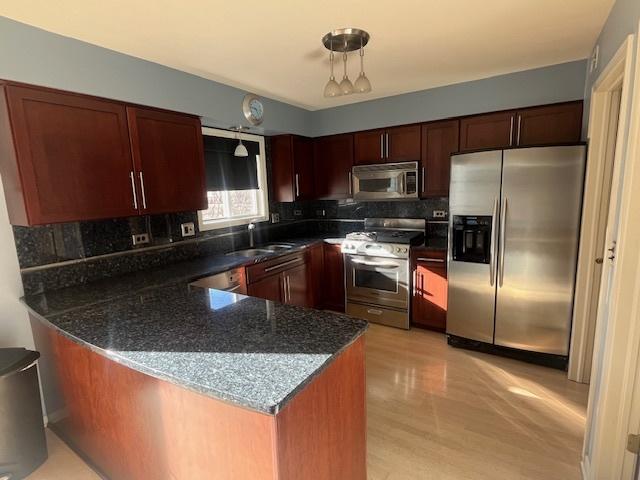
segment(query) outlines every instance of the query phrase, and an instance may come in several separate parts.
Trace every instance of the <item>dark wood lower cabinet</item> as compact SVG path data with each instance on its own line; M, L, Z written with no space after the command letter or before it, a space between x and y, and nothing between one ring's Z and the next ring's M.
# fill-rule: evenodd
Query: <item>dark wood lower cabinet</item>
M276 275L268 276L247 286L247 294L250 296L261 298L274 301L281 301L282 294L281 289L281 276L277 273Z
M324 252L324 269L323 282L321 287L322 291L322 307L331 310L343 312L345 308L344 262L340 244L331 244L325 243L323 248Z
M313 308L322 308L322 295L321 297L322 286L324 282L324 250L323 243L319 243L312 246L307 250L307 260L308 266L307 270L308 276L308 299L309 305Z
M290 269L283 272L283 283L285 287L286 296L283 300L287 304L305 307L311 307L310 296L310 287L308 282L307 263Z
M447 271L444 251L421 249L415 249L412 253L412 267L414 274L414 284L412 300L411 322L413 326L432 329L442 331L446 331L447 301Z

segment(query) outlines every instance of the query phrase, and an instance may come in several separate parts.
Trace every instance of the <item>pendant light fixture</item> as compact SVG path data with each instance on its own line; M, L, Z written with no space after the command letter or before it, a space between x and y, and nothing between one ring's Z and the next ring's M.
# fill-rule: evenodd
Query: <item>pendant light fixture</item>
M234 156L237 157L247 157L248 155L248 151L246 147L242 142L241 133L241 131L243 127L241 125L237 127L237 134L236 136L239 141L239 142L234 151Z
M354 84L354 88L357 93L367 93L371 91L371 84L369 80L366 76L364 72L364 49L361 43L359 52L360 58L360 73Z
M342 94L340 87L336 81L334 75L333 68L334 70L334 54L332 40L331 38L331 44L329 60L330 58L330 78L326 85L324 89L324 96L329 98L338 96Z
M324 89L324 97L334 97L342 95L348 95L352 93L366 93L371 91L371 84L364 72L364 48L370 39L370 35L364 30L353 28L344 28L327 33L322 40L323 44L330 52L330 78ZM359 49L360 59L360 73L354 85L349 78L347 69L348 53ZM334 52L341 52L343 55L343 76L342 81L338 84L335 80L333 69L334 65Z

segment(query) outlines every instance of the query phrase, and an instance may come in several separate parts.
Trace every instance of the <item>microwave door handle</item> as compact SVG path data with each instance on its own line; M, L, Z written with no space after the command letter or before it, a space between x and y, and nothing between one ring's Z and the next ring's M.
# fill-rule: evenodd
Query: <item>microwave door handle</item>
M400 177L400 193L404 195L406 194L406 177L407 173L405 172L403 172Z

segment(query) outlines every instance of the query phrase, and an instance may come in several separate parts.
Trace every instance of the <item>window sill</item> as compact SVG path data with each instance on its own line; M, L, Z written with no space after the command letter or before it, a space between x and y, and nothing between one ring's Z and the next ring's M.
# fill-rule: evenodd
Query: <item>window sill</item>
M268 215L244 217L228 219L223 219L215 221L211 221L205 222L202 217L202 213L198 211L198 225L200 231L206 231L219 229L242 225L247 225L252 222L256 223L261 222L268 221L269 219Z

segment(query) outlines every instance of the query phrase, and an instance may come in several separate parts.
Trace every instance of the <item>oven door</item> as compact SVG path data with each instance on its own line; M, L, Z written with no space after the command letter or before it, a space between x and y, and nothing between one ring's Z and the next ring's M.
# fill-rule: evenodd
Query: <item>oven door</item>
M354 200L376 200L405 199L418 198L417 185L417 163L412 162L401 164L389 164L377 165L357 166L353 168L353 196Z
M357 255L345 255L346 291L347 301L377 305L405 310L409 308L409 282L408 261L404 259L399 259Z

